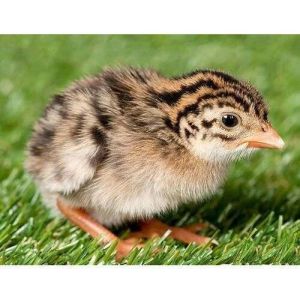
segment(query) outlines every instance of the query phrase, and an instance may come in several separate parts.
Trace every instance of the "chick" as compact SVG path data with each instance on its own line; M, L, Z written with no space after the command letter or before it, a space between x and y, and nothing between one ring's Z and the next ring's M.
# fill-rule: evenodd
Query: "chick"
M197 224L191 228L178 228L168 226L157 220L150 220L154 215L175 209L181 204L200 200L212 194L224 181L231 162L237 159L249 156L256 148L283 148L284 142L268 122L268 110L262 97L256 89L247 83L238 80L220 71L200 70L179 77L167 78L152 70L126 68L124 69L108 69L97 75L77 81L64 91L54 97L35 127L28 148L26 167L39 187L43 197L50 206L58 208L69 219L94 237L102 235L103 241L107 242L118 239L108 228L121 225L127 222L141 220L141 230L132 234L129 239L119 241L117 249L119 257L126 255L136 243L136 238L147 237L164 234L169 228L173 238L186 242L207 243L209 238L199 236L195 232L200 228Z

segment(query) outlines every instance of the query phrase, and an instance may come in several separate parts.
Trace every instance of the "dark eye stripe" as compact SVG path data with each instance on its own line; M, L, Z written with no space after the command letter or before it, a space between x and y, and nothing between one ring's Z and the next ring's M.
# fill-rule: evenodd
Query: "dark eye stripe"
M185 134L186 139L189 139L192 134L189 130L185 128L184 132Z
M206 100L210 100L222 97L231 97L244 108L244 110L248 112L249 110L250 105L243 99L239 96L234 93L230 92L228 92L220 91L213 95L211 93L203 95L199 97L198 98L196 103L186 106L183 110L178 113L176 122L174 126L173 125L173 130L178 133L179 131L179 125L181 118L185 117L189 114L191 113L198 114L200 113L200 110L199 103Z
M199 108L199 107L198 103L194 103L196 104L193 104L186 106L184 110L179 112L177 116L177 119L175 125L173 126L173 130L178 133L179 131L179 125L181 118L186 116L191 113L198 114L200 113Z
M189 125L193 130L198 131L199 131L198 125L197 127L195 124L194 124L190 122L188 122Z
M227 136L222 134L213 134L212 137L220 138L220 139L228 141L232 141L236 140L236 138Z
M212 119L211 121L205 120L202 121L202 126L207 129L211 128L213 126L213 122L214 123L218 120L216 119Z

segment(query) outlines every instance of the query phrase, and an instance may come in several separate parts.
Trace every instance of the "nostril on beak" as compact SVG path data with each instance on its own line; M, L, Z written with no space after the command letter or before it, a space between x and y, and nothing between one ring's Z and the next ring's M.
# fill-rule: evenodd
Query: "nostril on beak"
M284 146L284 142L277 132L270 126L267 127L261 126L262 132L258 132L252 136L249 137L243 140L244 143L247 142L247 147L250 148L265 148L282 149Z
M262 131L265 132L269 129L268 128L267 126L263 124L261 127Z

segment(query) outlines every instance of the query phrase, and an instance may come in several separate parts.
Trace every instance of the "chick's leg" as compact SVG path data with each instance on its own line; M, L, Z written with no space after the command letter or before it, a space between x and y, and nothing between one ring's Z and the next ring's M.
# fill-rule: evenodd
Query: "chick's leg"
M212 243L216 243L216 241L210 238L202 236L197 235L196 232L207 226L201 223L188 226L184 228L176 227L167 225L155 219L149 221L141 223L140 226L140 231L132 232L128 237L141 238L147 238L160 237L164 235L168 231L170 231L170 235L173 239L181 241L185 243L195 243L201 245L206 244L210 242Z
M125 256L129 254L129 253L135 246L139 247L143 246L141 244L137 244L137 240L133 238L125 240L119 240L117 236L115 235L109 230L97 222L84 210L80 208L76 208L66 205L62 201L58 199L57 202L57 206L64 216L68 219L73 223L92 236L92 237L97 238L102 237L101 241L105 244L113 241L118 240L117 250L117 254L116 256L117 260L121 259Z

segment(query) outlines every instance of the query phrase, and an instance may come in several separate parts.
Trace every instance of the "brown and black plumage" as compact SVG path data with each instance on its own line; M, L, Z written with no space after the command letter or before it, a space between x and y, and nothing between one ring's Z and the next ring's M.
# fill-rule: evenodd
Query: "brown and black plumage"
M61 93L55 96L47 107L42 117L36 125L28 147L28 157L26 165L48 203L54 207L58 197L60 210L74 222L95 236L101 232L110 240L115 238L100 223L105 226L116 226L128 221L147 220L155 214L176 208L181 204L191 201L197 201L214 192L224 180L231 161L249 155L255 148L282 148L284 143L271 126L266 105L260 93L249 84L236 79L220 71L201 70L179 77L167 78L154 71L140 69L129 68L104 70L101 74L78 81ZM156 233L161 234L168 227L156 221L142 224L143 232L135 236L149 236ZM206 240L189 231L172 228L172 236L187 242L194 240L200 243ZM127 253L129 242L120 242L120 252Z

